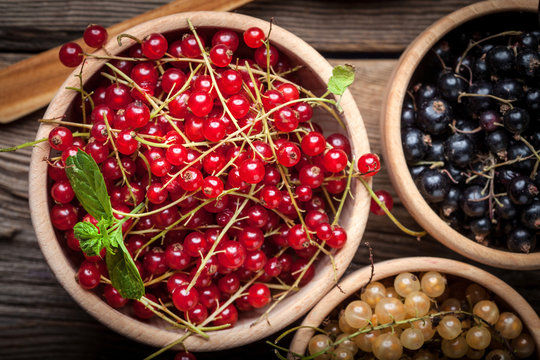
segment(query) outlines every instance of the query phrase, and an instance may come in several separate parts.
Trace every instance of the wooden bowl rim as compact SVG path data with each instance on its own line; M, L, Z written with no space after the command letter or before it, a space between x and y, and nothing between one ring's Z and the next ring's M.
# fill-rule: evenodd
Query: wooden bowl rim
M505 282L497 277L475 266L462 262L445 258L431 257L410 257L388 260L374 264L375 272L372 281L378 281L403 272L418 272L437 271L448 275L452 275L474 281L492 292L513 307L513 311L517 313L536 343L536 349L540 354L540 318L524 298ZM371 266L366 266L348 275L317 304L307 315L300 326L318 327L333 309L365 285L369 279L371 272ZM307 344L315 332L312 328L303 328L297 331L291 343L290 353L304 354L307 348Z
M29 174L29 199L32 219L38 242L49 265L60 283L73 298L89 313L108 327L135 340L158 347L162 347L176 340L183 334L182 330L155 326L153 322L143 322L110 307L97 295L81 288L75 280L76 271L65 256L51 224L48 208L47 173L47 164L43 159L48 157L50 149L47 141L34 147ZM214 351L243 345L263 338L283 328L307 312L335 284L333 271L324 271L331 266L330 259L326 257L318 261L316 275L310 283L280 303L269 315L268 322L262 321L250 326L265 309L240 320L234 328L219 331L219 336L211 336L208 341L193 335L183 343L191 351ZM150 33L187 29L187 18L197 27L228 28L239 31L255 26L265 29L269 28L268 22L245 15L223 12L200 11L174 14L146 22L130 29L125 32L141 38ZM344 273L360 243L367 221L370 197L361 185L352 189L354 197L349 206L354 218L348 227L349 241L335 256L338 279ZM326 83L332 72L332 66L314 49L301 39L281 27L273 25L270 38L277 47L288 49L305 61L319 81ZM366 130L359 111L350 92L346 91L341 100L344 119L355 157L370 151ZM55 96L46 112L44 118L53 118L63 115L76 93L67 91L65 86L78 86L74 75L79 73L80 66L68 78ZM125 38L121 47L117 48L116 39L111 39L104 47L110 53L116 53L131 46L134 42ZM105 61L93 61L84 65L83 74L91 73L100 68ZM42 123L35 138L45 138L54 126Z
M476 3L458 10L440 19L420 34L408 47L401 57L387 85L386 93L381 114L381 135L383 146L383 154L388 166L388 170L391 181L399 196L405 206L417 222L442 244L466 257L491 266L515 270L525 270L540 269L540 251L528 254L515 253L487 247L465 237L445 223L430 207L424 199L415 185L407 167L401 143L401 112L403 99L412 76L420 62L428 51L443 37L452 30L468 21L475 19L481 16L510 11L520 11L537 12L537 3L526 0L494 0Z

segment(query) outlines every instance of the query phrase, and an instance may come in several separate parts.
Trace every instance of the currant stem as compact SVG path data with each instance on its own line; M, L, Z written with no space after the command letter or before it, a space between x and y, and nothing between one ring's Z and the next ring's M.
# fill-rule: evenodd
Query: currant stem
M414 231L409 229L401 224L393 215L387 208L385 204L379 200L377 196L369 185L366 180L361 177L359 179L369 193L371 197L381 208L396 226L401 230L407 234L415 237L420 238L426 235L428 233L425 231Z

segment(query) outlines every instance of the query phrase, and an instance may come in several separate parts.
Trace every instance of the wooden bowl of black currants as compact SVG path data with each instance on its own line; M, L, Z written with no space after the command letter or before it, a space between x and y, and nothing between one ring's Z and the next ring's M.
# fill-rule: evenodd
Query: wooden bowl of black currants
M392 182L404 204L415 219L435 238L453 250L476 261L501 268L526 270L540 268L540 253L536 247L540 222L540 55L539 51L540 35L536 1L519 0L493 0L474 4L459 10L438 21L418 36L402 55L389 84L382 115L383 150Z

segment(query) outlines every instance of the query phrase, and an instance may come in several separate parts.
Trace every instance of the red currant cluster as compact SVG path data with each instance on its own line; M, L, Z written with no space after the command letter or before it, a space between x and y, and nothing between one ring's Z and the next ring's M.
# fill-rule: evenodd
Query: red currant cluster
M292 68L287 58L268 42L262 29L252 28L243 33L243 44L237 32L225 29L199 36L195 30L174 41L161 34L150 34L120 56L109 56L100 81L90 89L81 89L81 123L55 120L60 125L50 132L49 141L52 148L62 153L48 168L52 181L51 195L55 202L50 212L54 227L65 232L68 246L75 251L82 251L72 228L80 220L98 225L99 220L85 213L77 201L64 169L67 158L82 148L99 166L107 187L115 217L129 219L121 224L125 243L147 288L143 300L133 302L133 312L138 318L148 319L171 301L175 316L195 325L235 325L239 312L264 307L271 301L273 288L286 293L309 282L314 276L314 260L322 252L343 248L348 234L337 224L352 172L350 143L344 135L335 133L325 137L320 126L312 121L314 107L332 110L325 102L294 82L297 68ZM103 296L113 308L123 307L127 302L111 284L102 256L86 256L78 271L78 282L86 289L94 289L104 282ZM378 157L368 153L358 161L359 172L371 176L381 168ZM67 51L75 46L65 46L59 55L63 63L72 66L80 63L82 50ZM84 37L90 46L101 46L106 36L93 26ZM131 213L138 204L144 204L140 213ZM74 134L68 127L82 130ZM343 194L340 202L332 198Z

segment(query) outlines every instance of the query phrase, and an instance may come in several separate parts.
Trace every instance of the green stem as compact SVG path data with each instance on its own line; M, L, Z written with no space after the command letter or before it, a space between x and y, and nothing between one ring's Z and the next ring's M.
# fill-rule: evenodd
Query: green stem
M409 229L401 224L386 207L385 204L380 201L377 196L367 182L361 176L357 179L359 179L369 193L371 197L381 208L398 228L407 234L419 238L424 236L427 234L426 231L414 231Z

